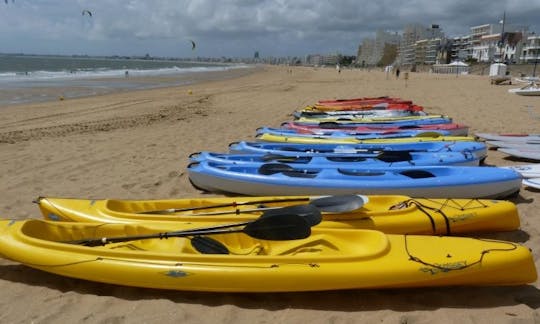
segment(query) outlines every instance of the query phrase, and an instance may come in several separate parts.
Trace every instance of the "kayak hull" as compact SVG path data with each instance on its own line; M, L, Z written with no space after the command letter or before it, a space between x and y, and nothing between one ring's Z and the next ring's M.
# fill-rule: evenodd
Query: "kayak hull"
M537 274L532 257L528 249L515 243L468 238L402 235L387 235L377 231L362 230L314 229L307 239L280 241L256 240L242 233L213 235L212 237L226 246L231 254L201 254L192 247L189 238L147 239L90 247L62 242L92 237L110 237L153 234L178 228L147 225L65 223L28 220L24 221L4 221L0 223L0 253L3 257L43 271L74 278L128 286L193 291L230 292L278 292L350 289L422 287L465 285L520 285L536 281Z
M436 167L388 168L344 169L328 168L305 170L292 168L286 165L270 165L269 172L260 170L266 167L238 166L203 161L188 166L189 178L193 186L201 190L220 193L231 193L254 196L293 195L329 195L352 194L377 195L404 195L413 197L436 198L504 198L519 192L521 185L521 177L516 171L497 168L469 167Z
M249 142L241 141L229 144L229 152L243 154L249 153L266 154L274 154L292 156L341 156L346 155L371 157L376 156L382 152L408 151L412 154L414 152L427 152L431 153L446 152L460 152L464 154L470 153L480 160L487 158L487 146L483 143L472 141L438 142L403 143L363 144L327 144L313 143L309 144L293 143L261 142Z
M507 231L518 229L520 225L519 217L516 206L512 202L499 200L457 199L424 199L405 196L365 196L367 202L359 209L340 213L323 213L323 220L317 227L329 228L372 229L391 234L447 235L461 233ZM48 220L59 221L113 223L129 223L156 222L173 223L181 226L196 223L205 226L209 224L241 222L252 220L260 216L264 211L251 211L263 205L265 207L282 207L306 203L318 198L318 196L265 196L263 197L227 197L150 200L96 200L65 198L43 197L36 199L43 217ZM172 209L176 211L167 212Z
M349 156L344 155L331 157L313 156L278 156L258 154L232 154L208 152L204 151L191 154L190 157L191 162L195 162L210 161L220 163L260 165L264 163L273 162L285 163L296 166L307 167L371 167L396 167L419 166L449 165L458 166L478 166L480 162L478 158L470 152L440 152L436 153L422 152L397 152L393 154L390 152L381 153L373 157Z

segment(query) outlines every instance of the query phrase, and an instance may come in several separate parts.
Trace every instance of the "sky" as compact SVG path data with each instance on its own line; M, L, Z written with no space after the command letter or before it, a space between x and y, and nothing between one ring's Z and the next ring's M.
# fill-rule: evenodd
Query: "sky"
M148 54L152 56L193 58L198 57L252 57L257 50L261 57L302 56L309 54L331 54L356 55L357 49L364 38L373 38L377 29L400 33L405 25L415 23L426 25L438 24L445 34L450 37L468 34L471 26L500 22L505 11L507 24L528 25L530 31L540 32L540 0L456 0L448 1L426 0L378 0L374 1L354 0L319 1L315 0L201 0L194 1L178 0L6 0L0 2L0 53L115 55L127 56ZM197 46L193 51L190 40L196 41ZM92 15L82 14L87 9Z

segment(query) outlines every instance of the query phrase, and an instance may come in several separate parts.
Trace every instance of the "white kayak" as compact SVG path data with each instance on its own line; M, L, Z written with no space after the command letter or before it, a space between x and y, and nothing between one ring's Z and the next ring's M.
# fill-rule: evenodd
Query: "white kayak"
M515 157L534 160L540 160L540 150L532 149L526 149L506 148L500 148L497 150Z
M528 179L523 179L522 183L526 186L538 189L540 189L540 178L530 178Z
M511 166L502 166L501 168L511 169L521 174L523 178L540 178L540 163L536 164L515 165Z
M529 96L540 96L540 86L534 83L531 83L521 88L517 88L511 89L508 90L509 93L513 93L518 95Z
M516 142L523 142L521 143L532 141L540 142L540 134L506 134L484 133L475 133L476 136L485 140L493 141Z
M526 150L539 150L540 152L540 140L536 141L518 142L493 141L486 141L486 143L494 147L499 148L510 148Z

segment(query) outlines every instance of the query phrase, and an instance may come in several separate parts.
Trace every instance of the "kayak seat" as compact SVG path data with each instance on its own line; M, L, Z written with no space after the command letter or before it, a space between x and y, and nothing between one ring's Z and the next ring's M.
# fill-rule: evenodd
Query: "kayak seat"
M340 127L340 124L336 122L322 122L318 124L319 128L327 128L327 129Z
M389 163L395 162L410 161L412 160L412 157L409 151L383 151L377 158L378 160Z

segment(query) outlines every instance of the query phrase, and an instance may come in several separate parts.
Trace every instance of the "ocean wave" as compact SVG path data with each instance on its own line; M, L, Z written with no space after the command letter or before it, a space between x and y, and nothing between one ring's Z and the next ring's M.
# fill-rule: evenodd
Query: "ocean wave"
M241 68L247 68L247 65L226 65L222 66L208 66L186 67L180 67L176 66L164 68L146 69L110 69L106 68L84 69L80 69L56 71L50 71L42 70L26 72L0 72L0 82L10 82L52 80L83 79L108 78L123 77L127 74L130 76L155 76L181 74L187 73L210 72L226 71L227 70Z

